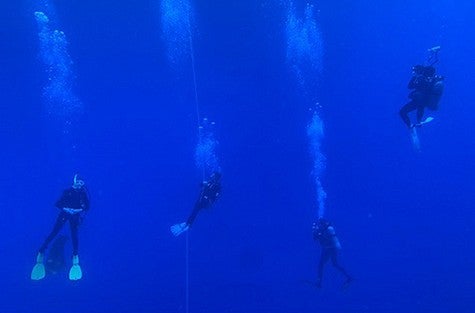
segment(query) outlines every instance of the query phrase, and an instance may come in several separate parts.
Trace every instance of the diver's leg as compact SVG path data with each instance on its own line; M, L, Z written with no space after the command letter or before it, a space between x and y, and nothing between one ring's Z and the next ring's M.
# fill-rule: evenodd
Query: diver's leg
M422 121L422 120L424 113L424 107L425 106L421 105L417 107L417 123L421 123Z
M321 287L323 276L323 270L325 265L328 261L330 256L327 250L329 249L322 248L321 254L318 266L317 279L317 287Z
M399 113L404 123L409 127L411 127L411 123L408 113L417 109L417 107L413 100L411 101L405 105L400 109Z
M70 223L71 235L73 250L73 256L77 256L78 254L78 230L79 226L80 218L79 214L74 214L76 215L72 215L69 220Z
M337 255L337 251L332 251L331 256L332 265L342 273L347 279L347 281L351 280L351 277L347 272L338 262Z
M68 218L68 214L66 212L62 211L61 211L58 216L52 231L51 232L45 240L39 250L39 253L44 253L47 248L49 244L55 237L59 232Z
M80 218L81 218L79 214L71 215L69 220L70 224L72 242L73 248L72 265L69 272L69 279L73 281L80 280L82 277L82 272L81 268L79 264L78 247L78 230L80 222Z
M206 205L205 200L200 198L196 203L192 212L188 218L186 224L190 227L191 227L195 220L200 210L207 206Z

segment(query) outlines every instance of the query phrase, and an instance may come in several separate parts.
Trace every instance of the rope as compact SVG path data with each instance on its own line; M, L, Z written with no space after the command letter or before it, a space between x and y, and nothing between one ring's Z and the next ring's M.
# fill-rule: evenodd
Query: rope
M186 254L185 258L186 268L186 277L185 296L185 312L188 313L189 313L189 232L186 232Z
M202 135L201 118L198 93L196 74L195 61L193 43L193 38L191 30L191 25L189 25L189 37L190 53L191 61L194 92L195 106L195 111L197 120L198 132L198 137L201 141ZM186 267L186 277L185 290L186 288L185 295L185 312L189 313L189 253L189 232L186 232L186 261L185 259ZM202 173L202 182L205 178L205 170L203 166Z
M199 102L196 74L196 70L193 43L193 37L191 31L191 27L190 25L189 32L189 38L190 52L192 71L194 91L195 103L195 111L197 119L198 133L198 137L200 141L202 137L201 115L200 113ZM206 176L205 169L203 166L202 171L202 181L204 181Z
M193 43L193 38L190 29L189 39L190 49L190 53L192 69L193 78L194 92L196 112L199 134L201 134L201 118L199 106L199 100L197 88L197 81L196 76L195 61Z

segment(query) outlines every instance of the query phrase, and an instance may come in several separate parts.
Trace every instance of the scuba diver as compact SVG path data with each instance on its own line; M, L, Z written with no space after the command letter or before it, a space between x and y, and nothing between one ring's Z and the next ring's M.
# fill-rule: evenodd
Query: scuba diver
M335 230L331 223L327 220L323 218L319 218L318 222L313 224L313 234L314 240L319 242L321 247L321 254L318 266L318 274L316 286L321 289L322 284L323 270L326 263L330 260L335 268L339 270L346 278L344 285L345 287L354 280L338 262L337 256L340 249L341 251L341 245L336 235Z
M88 193L84 181L79 178L77 173L74 177L72 187L64 190L62 195L55 205L60 211L58 215L52 231L45 240L39 249L36 261L37 262L32 271L31 276L31 280L42 280L45 276L44 256L49 244L58 234L66 222L69 221L71 231L71 235L73 250L72 262L73 264L69 272L69 280L78 280L82 278L82 271L79 264L78 249L78 228L83 218L82 214L84 214L88 211L90 206Z
M190 228L194 222L198 214L202 209L210 207L217 199L219 197L221 190L221 174L218 172L213 172L207 181L202 182L201 192L192 212L188 218L186 222L181 223L173 225L170 229L174 236L178 236Z
M434 66L438 61L438 53L440 50L440 45L427 50L430 54L427 63L430 65L416 65L412 67L413 75L407 87L412 90L408 96L411 100L401 108L399 113L404 123L411 129L417 126L421 126L426 123L431 121L434 118L428 117L425 121L422 120L425 108L427 108L434 111L438 109L439 102L444 89L444 77L435 74L436 70ZM416 117L416 123L412 123L407 113L417 110Z

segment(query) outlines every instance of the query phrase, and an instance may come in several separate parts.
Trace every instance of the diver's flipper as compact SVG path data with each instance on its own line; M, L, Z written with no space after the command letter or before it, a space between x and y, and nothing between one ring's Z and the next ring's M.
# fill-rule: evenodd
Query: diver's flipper
M189 229L189 225L187 223L183 222L184 223L176 224L170 227L170 229L174 236L178 236Z
M432 117L428 117L423 121L421 121L421 122L414 125L415 126L419 127L430 122L434 120L434 118Z
M411 133L411 139L413 146L414 150L418 152L420 151L420 143L416 128L417 127L411 127L410 131Z
M82 272L81 268L79 264L79 259L77 255L76 255L74 256L73 257L73 264L69 272L69 279L73 281L80 280L82 277Z
M44 278L46 274L45 273L45 267L43 263L44 255L45 254L39 253L38 253L36 261L37 262L33 269L31 273L31 279L34 280L40 280Z

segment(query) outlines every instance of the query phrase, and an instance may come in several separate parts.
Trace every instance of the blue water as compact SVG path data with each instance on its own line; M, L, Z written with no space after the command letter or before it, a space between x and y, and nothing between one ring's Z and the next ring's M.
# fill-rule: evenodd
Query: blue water
M469 0L454 1L348 1L246 0L232 1L186 0L122 1L115 2L42 0L2 2L0 65L1 219L0 312L84 313L107 312L334 312L473 312L475 280L474 215L473 207L475 142L473 133L474 111L475 4ZM85 180L91 195L91 208L80 230L80 256L84 277L80 282L70 282L65 271L36 282L29 280L37 250L56 219L55 202L77 171ZM428 47L442 45L437 71L446 77L446 89L434 120L419 131L420 153L413 150L409 133L397 113L406 102L412 65L425 62ZM312 239L311 224L319 214L332 219L342 245L341 261L356 280L346 291L340 288L343 278L328 264L322 290L317 290L305 281L315 281L320 248ZM223 172L223 194L213 208L201 212L189 234L189 308L186 299L186 236L172 237L168 227L187 218L196 199L203 173L217 169ZM48 25L34 13L41 11L50 18Z

